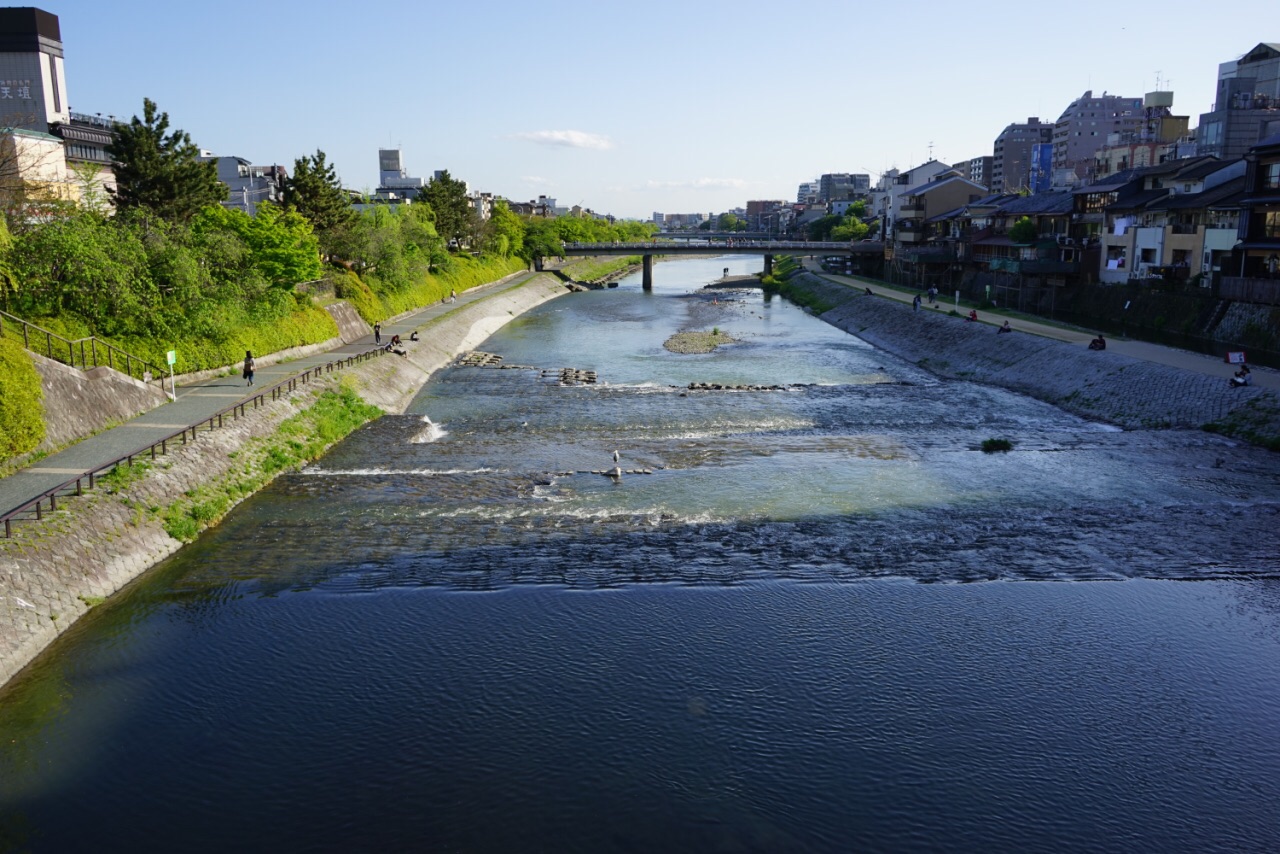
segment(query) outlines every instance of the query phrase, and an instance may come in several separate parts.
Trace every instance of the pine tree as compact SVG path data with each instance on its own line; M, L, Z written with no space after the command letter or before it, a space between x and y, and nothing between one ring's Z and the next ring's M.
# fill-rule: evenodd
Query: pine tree
M187 222L206 206L218 204L227 198L227 188L218 181L216 164L199 160L199 151L185 131L175 130L166 136L169 126L168 113L158 113L156 103L144 98L144 114L141 120L136 116L127 124L117 122L115 138L106 149L115 163L116 188L109 190L117 210L122 213L140 209L168 221Z
M324 253L331 256L356 218L356 213L351 204L349 195L342 187L332 164L327 163L325 153L318 149L313 157L305 155L295 161L293 173L285 182L284 204L301 214L311 222Z

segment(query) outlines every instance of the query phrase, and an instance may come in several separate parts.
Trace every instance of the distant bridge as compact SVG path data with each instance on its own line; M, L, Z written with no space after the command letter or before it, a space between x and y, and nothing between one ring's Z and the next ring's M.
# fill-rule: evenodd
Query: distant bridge
M774 254L806 256L826 255L883 255L885 245L879 241L845 242L783 241L775 240L747 240L735 236L722 243L711 243L696 245L680 245L657 240L641 243L565 243L562 254L566 256L623 255L641 255L643 268L642 287L646 290L652 289L652 259L654 255L764 255L764 275L771 275Z

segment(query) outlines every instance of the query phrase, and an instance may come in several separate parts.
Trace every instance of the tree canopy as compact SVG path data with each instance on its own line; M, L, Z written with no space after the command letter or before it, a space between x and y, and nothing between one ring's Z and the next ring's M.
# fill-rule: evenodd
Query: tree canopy
M1038 231L1035 223L1030 217L1024 216L1016 221L1009 229L1008 236L1011 241L1016 244L1029 244L1034 242L1038 236Z
M425 200L434 212L436 219L436 231L447 240L455 240L460 243L465 242L472 231L472 219L474 215L468 200L465 182L453 179L446 170L432 178L419 194L419 198Z
M284 204L310 221L324 253L332 257L356 220L356 211L352 208L349 195L342 187L332 164L327 163L325 153L318 148L314 156L305 155L295 161L293 172L284 183Z
M117 212L143 211L169 221L185 222L191 220L206 206L219 203L226 198L228 189L217 180L216 164L199 160L199 150L184 131L178 130L169 133L169 116L158 111L157 105L149 99L144 99L143 118L133 117L128 124L117 123L115 137L106 149L115 163L116 188L110 190Z

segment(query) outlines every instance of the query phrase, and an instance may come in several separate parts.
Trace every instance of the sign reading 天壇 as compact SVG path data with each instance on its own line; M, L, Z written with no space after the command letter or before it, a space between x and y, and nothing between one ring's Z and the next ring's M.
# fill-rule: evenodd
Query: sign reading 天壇
M0 80L0 100L10 99L25 100L32 100L30 80Z

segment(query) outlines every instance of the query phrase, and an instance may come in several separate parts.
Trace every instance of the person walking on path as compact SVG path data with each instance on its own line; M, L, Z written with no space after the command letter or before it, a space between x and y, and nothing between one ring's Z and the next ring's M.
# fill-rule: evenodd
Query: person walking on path
M375 322L373 329L374 333L375 340L375 344L380 344L381 332L381 327L380 322Z
M243 378L247 380L247 386L251 386L254 384L255 362L251 352L247 349L244 361L243 374Z
M918 293L913 299L913 311L918 312L922 301L921 297Z

